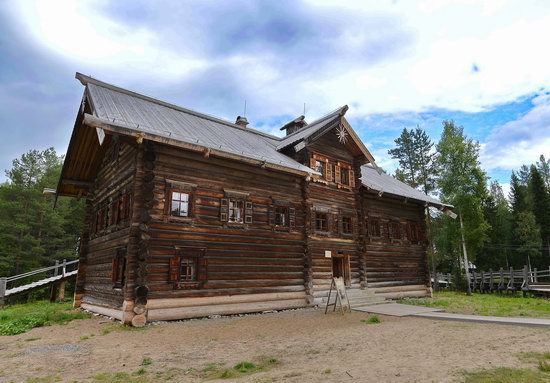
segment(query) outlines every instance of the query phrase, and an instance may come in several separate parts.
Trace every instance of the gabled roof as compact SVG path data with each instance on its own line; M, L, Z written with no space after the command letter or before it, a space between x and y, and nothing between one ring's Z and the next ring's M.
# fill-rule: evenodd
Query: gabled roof
M308 138L322 129L330 126L335 127L340 123L341 117L345 114L348 109L348 105L345 105L314 121L305 127L283 138L277 146L277 150L281 150L291 145L299 142L304 140Z
M368 189L380 193L405 198L413 202L420 202L427 205L441 209L450 209L454 206L445 204L434 198L400 181L384 172L380 172L370 164L368 164L361 167L361 177L362 185Z
M92 122L97 125L108 126L115 129L145 134L148 139L170 143L179 142L211 150L217 155L227 155L260 162L272 167L303 174L310 174L315 172L291 158L277 151L275 145L279 142L280 138L249 128L245 128L235 124L133 92L105 83L84 75L77 73L76 77L85 85L88 97L92 105L94 118L85 118L85 122Z

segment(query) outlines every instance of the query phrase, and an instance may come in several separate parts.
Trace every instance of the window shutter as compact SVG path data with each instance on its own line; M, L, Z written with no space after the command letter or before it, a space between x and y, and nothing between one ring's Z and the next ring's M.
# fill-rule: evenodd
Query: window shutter
M330 182L334 181L333 180L332 165L332 164L328 162L326 164L326 180Z
M340 166L337 164L335 167L335 169L334 182L339 183L341 183L341 174L340 170L341 170Z
M316 165L315 167L316 163L316 160L313 155L311 158L310 156L310 167L311 169L315 169Z
M316 231L316 212L312 206L311 208L311 231L314 232Z
M208 278L208 261L205 257L201 257L199 258L198 259L198 264L197 281L202 282L206 281Z
M291 229L295 228L295 208L293 207L289 207L289 226Z
M220 221L225 222L229 221L228 220L228 200L227 198L224 198L220 199Z
M169 263L169 281L172 282L178 282L180 278L179 274L180 264L180 256L175 256L170 258Z
M270 226L274 226L275 224L275 209L273 205L271 204L268 209L268 223Z
M350 167L349 172L349 184L351 188L354 188L355 186L355 179L354 172Z
M359 233L358 220L355 216L353 216L351 217L352 227L352 234L354 234Z
M335 218L337 225L336 231L338 234L342 234L343 232L343 217L341 214L339 218L336 214L335 217Z
M115 283L117 280L117 274L119 259L117 256L115 256L112 261L112 266L111 279L112 283Z
M245 223L250 224L252 223L253 215L253 204L254 203L246 201L248 202L245 202Z

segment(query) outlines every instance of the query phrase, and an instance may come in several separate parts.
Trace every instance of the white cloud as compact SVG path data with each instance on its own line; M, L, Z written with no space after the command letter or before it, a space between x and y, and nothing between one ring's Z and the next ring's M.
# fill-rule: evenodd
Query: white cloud
M78 64L86 70L103 74L108 72L110 78L135 81L151 78L166 82L176 82L201 70L217 66L230 68L239 79L246 94L262 107L261 117L293 113L306 101L310 115L319 115L342 104L354 105L349 113L357 117L375 113L388 113L425 110L433 107L475 112L499 103L507 102L550 85L550 50L546 49L546 37L550 35L550 9L545 1L439 1L428 0L412 2L391 0L370 2L310 1L311 8L330 16L333 9L345 7L352 9L357 18L349 22L354 28L342 25L341 33L335 33L336 45L359 51L370 43L380 43L380 50L385 49L385 34L355 29L368 16L393 21L395 28L405 30L411 37L397 55L390 55L375 62L362 65L360 56L352 62L335 61L328 74L315 67L289 74L280 69L301 57L279 57L269 54L269 45L260 51L242 56L229 56L214 59L191 42L180 41L176 48L161 40L154 27L134 27L112 19L98 11L107 1L30 1L12 2L15 15L37 42L65 59ZM318 60L334 60L328 51L327 57ZM243 24L255 21L243 19ZM215 28L208 33L217 34Z
M518 169L521 165L535 163L539 158L541 153L550 158L550 94L543 94L533 99L533 103L534 107L524 115L517 119L509 122L493 130L481 147L481 162L485 169L492 170L505 170Z

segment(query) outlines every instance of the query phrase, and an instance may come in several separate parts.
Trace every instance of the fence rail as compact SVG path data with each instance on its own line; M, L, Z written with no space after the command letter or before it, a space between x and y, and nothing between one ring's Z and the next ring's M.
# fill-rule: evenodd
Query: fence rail
M527 266L521 269L514 269L512 268L506 269L501 268L497 271L490 270L487 272L478 272L474 271L470 273L468 282L472 291L478 291L482 293L497 292L510 292L521 291L525 292L530 291L546 295L550 295L550 268L538 270L537 268L531 269ZM437 272L435 280L431 279L433 284L440 288L452 289L456 283L453 283L453 276L449 273L445 274Z
M74 275L78 267L79 260L68 261L64 259L61 261L55 260L55 265L34 270L24 273L8 277L0 277L0 307L3 303L5 298L11 294L21 292L27 291L35 287L45 286L51 282L64 279L66 277ZM39 278L30 278L39 274L44 274Z

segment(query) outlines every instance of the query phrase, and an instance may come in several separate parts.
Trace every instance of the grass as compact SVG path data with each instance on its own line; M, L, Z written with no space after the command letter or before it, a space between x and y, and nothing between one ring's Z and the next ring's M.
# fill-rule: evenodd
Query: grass
M434 298L411 298L399 300L401 303L431 307L442 308L451 313L471 314L489 316L506 316L515 317L550 318L550 306L549 301L541 298L524 297L520 295L481 294L475 293L470 296L460 292L442 291L434 294Z
M28 331L36 327L48 326L54 324L65 324L73 320L89 318L90 315L82 311L72 309L72 302L51 303L46 301L39 301L37 302L8 306L0 311L0 335L17 335Z
M146 330L150 327L147 326L141 327L136 327L120 324L122 323L109 323L102 327L102 328L100 332L100 335L106 335L112 332L116 331L120 331L141 332Z
M464 373L464 383L529 383L550 382L550 352L541 353L537 352L525 352L518 354L519 359L524 362L533 364L537 368L506 368L502 367L491 369L486 369Z
M231 368L224 368L225 364L224 362L208 363L203 370L203 377L207 379L233 379L259 372L268 370L276 365L280 363L276 358L268 357L261 357L257 363L247 361L243 361L236 364Z
M370 315L367 319L362 319L361 322L367 324L377 324L381 323L381 321L378 316L374 315Z

